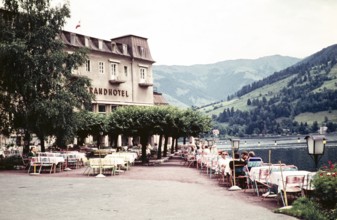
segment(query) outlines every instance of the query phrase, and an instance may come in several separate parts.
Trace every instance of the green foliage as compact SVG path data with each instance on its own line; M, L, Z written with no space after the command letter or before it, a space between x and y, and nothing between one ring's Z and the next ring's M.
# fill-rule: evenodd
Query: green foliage
M315 196L317 200L322 206L323 208L328 209L336 209L337 197L337 166L330 161L329 160L329 165L327 166L322 167L322 168L315 176L313 183L315 187Z
M96 136L98 135L99 131L103 130L104 133L115 139L118 135L122 134L128 136L140 136L142 145L143 154L146 155L145 150L149 135L157 134L167 136L165 137L171 136L175 138L191 136L198 136L203 133L209 133L211 128L211 119L207 116L192 110L183 110L170 106L122 106L124 107L119 107L107 115L95 114L91 112L81 111L76 113L76 120L77 122L76 133L80 138L82 140L90 134Z
M331 218L327 218L324 213L320 211L320 209L317 204L308 198L306 197L301 197L295 201L294 202L291 209L278 209L276 212L289 215L294 216L301 219L312 220L328 220Z
M25 1L19 0L5 1L4 3L4 10L0 10L0 104L2 112L0 120L7 123L1 130L10 126L15 129L23 128L28 132L36 133L42 141L46 135L57 135L59 144L63 145L74 136L74 128L75 122L73 112L74 108L88 107L91 103L92 97L86 89L91 84L88 78L73 75L72 70L83 64L86 58L86 50L73 51L73 53L66 53L65 46L58 36L66 20L71 15L67 4L52 9L48 0L39 1L31 0Z
M295 216L302 219L311 220L333 220L337 219L337 209L336 205L337 201L337 164L333 164L329 161L328 166L324 166L318 171L313 180L313 184L315 189L312 197L301 197L296 200L293 204L291 209L280 209L276 212L278 212Z

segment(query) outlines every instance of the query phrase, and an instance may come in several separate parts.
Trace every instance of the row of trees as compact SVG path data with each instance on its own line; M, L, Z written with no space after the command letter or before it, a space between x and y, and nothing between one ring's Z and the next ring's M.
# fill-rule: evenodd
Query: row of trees
M123 106L125 107L120 107L108 114L100 114L84 111L77 113L77 135L79 138L79 144L82 144L84 139L89 135L96 136L98 140L102 131L104 135L108 135L110 140L115 140L111 142L117 144L118 135L123 135L127 137L140 137L140 141L142 148L143 162L145 162L146 148L150 136L155 134L159 135L158 158L165 157L167 154L168 137L173 137L173 145L171 148L171 153L178 148L177 142L180 137L198 136L201 134L210 132L211 128L211 119L201 113L188 109L189 110L184 110L169 106L164 107L160 106L145 107L137 106ZM162 141L164 137L164 146L162 146Z

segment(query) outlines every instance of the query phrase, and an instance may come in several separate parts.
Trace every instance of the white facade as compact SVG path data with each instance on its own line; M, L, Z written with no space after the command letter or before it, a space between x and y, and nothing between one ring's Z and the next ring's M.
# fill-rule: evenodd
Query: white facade
M150 53L146 38L130 35L112 39L108 41L63 31L60 37L66 45L69 52L82 47L89 49L87 54L88 58L84 65L73 71L76 74L86 76L92 80L92 87L88 88L90 93L95 94L95 100L92 101L93 105L93 112L111 112L116 107L122 105L140 105L149 106L154 105L153 90L153 82L152 65L154 62Z

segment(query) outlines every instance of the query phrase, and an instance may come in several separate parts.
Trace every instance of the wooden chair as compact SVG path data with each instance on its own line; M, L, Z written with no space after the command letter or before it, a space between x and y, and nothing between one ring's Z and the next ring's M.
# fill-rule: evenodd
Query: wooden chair
M232 185L234 185L234 175L236 184L242 188L247 188L247 180L248 182L246 171L247 170L246 163L245 161L235 161L233 164L233 161L229 161L229 166L231 170L231 177ZM235 176L234 173L234 169L235 171Z

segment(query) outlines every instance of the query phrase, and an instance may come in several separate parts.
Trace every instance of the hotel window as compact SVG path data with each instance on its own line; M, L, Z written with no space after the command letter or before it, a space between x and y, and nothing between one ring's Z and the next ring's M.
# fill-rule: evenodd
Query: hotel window
M116 79L118 74L117 73L117 69L118 67L116 63L111 63L111 77L112 79Z
M90 64L90 60L86 60L85 67L87 72L90 72L91 68Z
M103 62L99 62L99 73L104 73L104 63Z
M127 66L124 66L124 72L126 78L128 75L128 70Z
M140 80L145 81L146 75L146 68L140 68Z
M98 112L101 113L105 113L106 111L106 106L104 105L98 105Z

